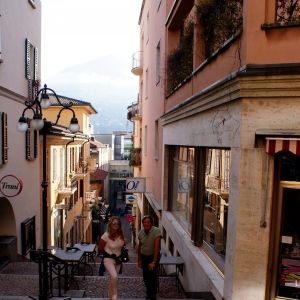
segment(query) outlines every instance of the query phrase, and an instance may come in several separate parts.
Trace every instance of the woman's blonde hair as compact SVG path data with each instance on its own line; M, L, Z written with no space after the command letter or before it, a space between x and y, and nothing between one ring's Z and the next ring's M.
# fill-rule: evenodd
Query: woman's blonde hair
M123 230L121 221L119 217L117 216L112 216L109 220L107 228L107 230L106 230L108 234L109 239L113 240L113 241L115 240L112 229L112 223L115 219L116 220L119 222L119 226L117 231L120 239L124 240L124 232Z

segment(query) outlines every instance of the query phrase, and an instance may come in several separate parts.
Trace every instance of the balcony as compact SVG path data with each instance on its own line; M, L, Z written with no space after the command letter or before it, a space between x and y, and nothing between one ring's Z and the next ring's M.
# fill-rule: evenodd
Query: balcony
M142 166L141 165L141 148L132 148L130 151L129 166L138 167Z
M135 75L138 76L142 75L143 70L142 61L142 57L143 53L142 51L138 51L132 55L132 68L131 72Z
M136 121L136 120L140 120L142 119L141 106L139 102L135 102L130 106L128 108L127 119L131 121L131 120Z
M226 199L228 198L229 190L229 182L225 182L225 180L221 178L216 176L208 175L207 178L207 186L206 184L207 190L219 195L223 198Z
M85 203L95 203L96 199L97 201L96 196L96 190L92 191L89 191L85 192Z
M75 168L76 176L79 178L77 179L81 179L87 174L88 166L88 162L82 161L80 161L80 162L76 164Z
M94 172L96 169L96 159L94 158L87 158L86 160L88 164L88 168L87 168L89 172Z
M60 202L63 198L70 197L77 189L77 176L75 175L71 178L67 178L69 179L63 178L61 178L59 183L58 194Z

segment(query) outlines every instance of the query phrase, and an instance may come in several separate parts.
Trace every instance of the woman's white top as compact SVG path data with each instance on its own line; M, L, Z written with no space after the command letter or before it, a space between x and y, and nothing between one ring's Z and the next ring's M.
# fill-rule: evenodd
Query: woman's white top
M120 239L120 237L116 238L115 239L114 241L110 239L109 240L108 234L106 231L101 237L106 243L106 244L104 247L104 251L111 255L112 254L116 254L114 255L119 256L121 253L121 249L124 244L124 240Z

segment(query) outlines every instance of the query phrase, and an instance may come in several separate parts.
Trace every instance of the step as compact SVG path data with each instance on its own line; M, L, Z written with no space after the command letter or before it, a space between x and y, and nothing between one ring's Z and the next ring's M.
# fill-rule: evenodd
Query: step
M29 300L34 298L37 300L38 300L38 296L34 296L31 298L30 296L30 298L26 296L4 296L0 295L0 299L3 300ZM107 300L107 298L81 298L71 297L71 299L82 300ZM118 298L118 300L145 300L145 298ZM163 300L161 299L168 300L182 300L182 297L181 299L171 298L157 298L157 300ZM53 297L48 299L53 300L62 300L67 298L65 297L63 298ZM205 299L196 298L198 299L193 298L189 298L189 300L203 300Z

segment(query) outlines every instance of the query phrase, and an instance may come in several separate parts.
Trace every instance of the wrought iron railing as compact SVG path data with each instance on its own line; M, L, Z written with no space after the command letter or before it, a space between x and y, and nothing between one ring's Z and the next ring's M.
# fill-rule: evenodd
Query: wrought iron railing
M207 179L207 188L217 190L225 190L225 191L229 189L229 184L228 180L226 180L222 178L216 176L210 175L209 175Z
M62 191L71 191L75 189L76 189L77 185L77 179L76 175L71 175L70 174L71 178L60 178L60 183L59 190Z

